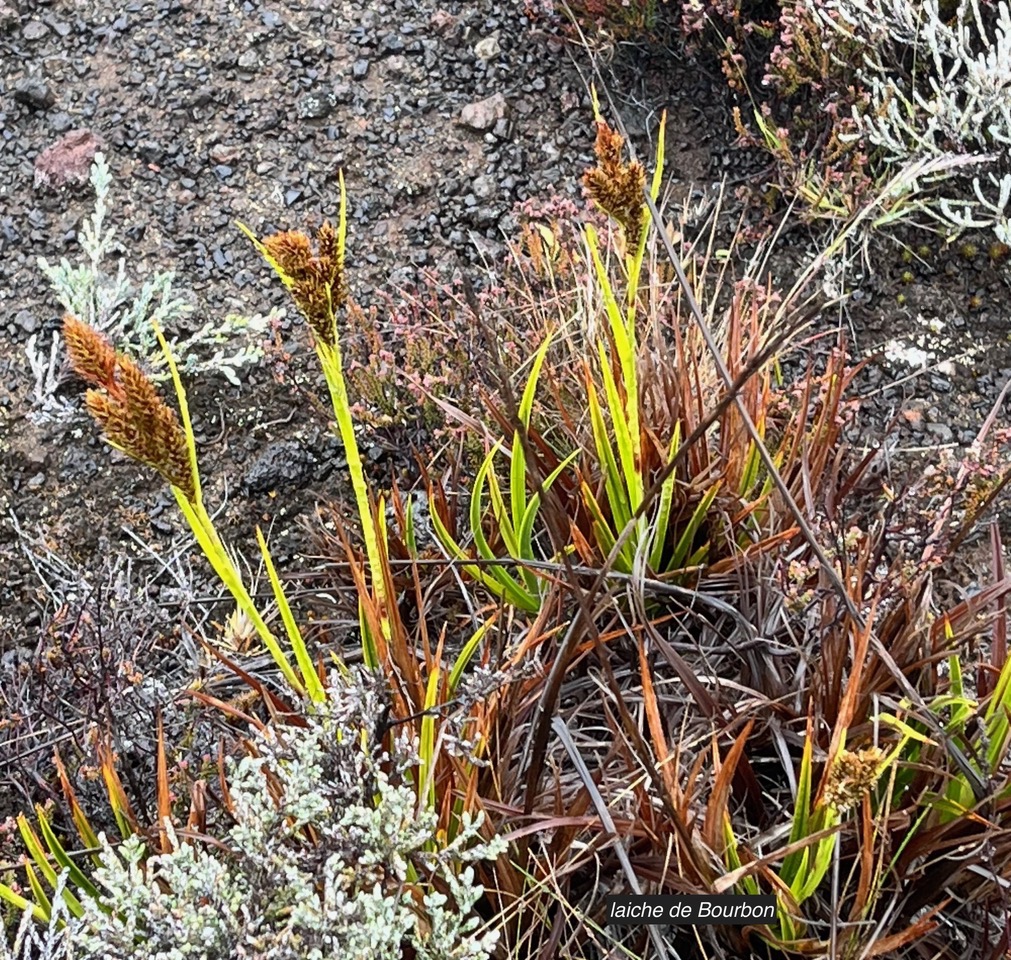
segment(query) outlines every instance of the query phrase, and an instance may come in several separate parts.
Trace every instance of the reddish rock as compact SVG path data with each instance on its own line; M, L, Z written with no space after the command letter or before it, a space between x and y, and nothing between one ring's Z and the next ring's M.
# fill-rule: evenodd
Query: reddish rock
M430 19L430 24L437 35L444 36L455 31L458 24L458 18L446 10L438 9L433 14Z
M507 120L508 110L508 105L504 96L500 93L496 93L486 99L466 105L461 112L459 121L461 125L477 132L484 132L491 131L499 122Z
M82 186L88 183L90 176L90 169L96 153L101 149L102 145L98 137L88 129L78 129L70 132L40 153L34 162L34 185L36 189L41 187L56 190L69 186L74 187Z

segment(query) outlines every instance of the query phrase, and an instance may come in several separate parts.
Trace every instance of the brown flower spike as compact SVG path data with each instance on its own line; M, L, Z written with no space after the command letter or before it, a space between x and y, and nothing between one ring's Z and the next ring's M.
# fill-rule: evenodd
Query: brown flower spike
M610 128L604 120L598 118L596 140L594 148L598 166L586 171L583 177L583 184L590 198L622 227L627 245L638 243L646 218L646 209L643 198L646 181L645 170L639 162L622 163L621 155L624 141L620 134Z
M64 319L63 333L69 356L75 372L98 389L89 389L85 399L86 405L112 444L133 458L154 468L172 485L180 489L190 503L196 504L196 491L185 436L174 411L165 403L148 377L130 358L116 351L101 334L69 313Z
M317 254L313 255L310 237L298 231L287 231L268 236L261 241L263 247L283 273L296 304L312 328L314 335L329 346L336 344L336 311L346 303L348 297L342 253L336 232L330 223L324 223L316 232Z
M826 804L844 810L854 806L860 802L865 794L874 787L880 774L880 766L885 754L880 748L872 746L855 752L844 749L840 751L830 771L823 798Z

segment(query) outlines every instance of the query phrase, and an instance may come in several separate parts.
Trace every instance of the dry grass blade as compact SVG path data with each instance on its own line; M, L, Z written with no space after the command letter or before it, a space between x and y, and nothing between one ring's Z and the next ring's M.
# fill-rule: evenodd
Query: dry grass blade
M552 728L562 742L586 789L606 833L618 841L612 845L631 890L636 894L641 894L642 890L628 857L607 806L600 793L562 718L555 715L551 723ZM649 934L658 958L670 957L674 960L680 960L678 954L669 944L665 944L655 926L649 925Z
M768 473L796 522L819 565L860 633L869 633L875 653L886 666L903 692L920 711L920 718L944 744L952 759L966 777L977 800L982 800L988 795L988 787L961 750L947 734L922 697L898 666L891 654L876 636L843 583L834 565L827 556L808 520L797 503L757 430L737 391L732 396L746 430ZM702 312L692 292L680 261L672 246L666 223L647 191L645 198L662 244L728 393L733 391L734 383Z

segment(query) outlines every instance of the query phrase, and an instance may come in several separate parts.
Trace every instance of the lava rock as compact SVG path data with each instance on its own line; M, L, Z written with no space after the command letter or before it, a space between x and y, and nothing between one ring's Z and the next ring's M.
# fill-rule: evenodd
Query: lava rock
M15 86L13 96L15 101L36 110L44 110L53 106L56 102L56 95L50 86L43 79L36 77L27 77L18 81Z
M73 126L73 120L67 112L59 111L51 115L49 119L49 124L52 131L57 134L63 134L70 130Z
M312 92L304 94L299 100L297 107L297 114L300 119L320 120L326 118L331 112L336 104L336 100L332 93L321 93Z
M301 444L292 440L284 440L269 444L246 472L243 483L251 494L260 494L288 486L302 485L311 480L315 461L312 453Z
M36 189L45 188L56 190L66 187L77 187L88 184L91 166L95 156L100 151L102 144L98 137L89 129L78 129L69 133L41 152L37 157L34 164L34 185Z
M501 46L497 36L493 35L483 39L476 44L474 48L475 55L481 60L485 62L489 62L497 58L501 52Z
M21 310L14 316L14 321L17 326L27 334L31 334L36 332L40 329L41 324L37 317L29 310Z
M502 121L508 122L508 104L505 97L500 93L496 93L486 98L464 106L461 112L459 120L460 125L473 131L483 133L491 131Z
M22 32L22 37L28 41L36 41L40 40L48 34L49 29L42 21L36 20L30 20L25 26Z
M7 0L0 0L0 32L13 32L20 24L20 15L15 5Z
M255 50L249 49L240 54L236 62L237 67L242 70L251 72L256 70L260 65L260 56Z
M209 153L209 159L215 164L233 165L241 156L242 152L240 147L236 146L231 146L219 143L210 148Z
M497 193L498 187L494 178L488 175L483 175L476 178L473 182L471 187L473 195L476 199L487 200L493 197Z
M430 20L430 24L434 32L440 36L448 36L456 32L459 26L459 19L447 10L439 9L434 12Z

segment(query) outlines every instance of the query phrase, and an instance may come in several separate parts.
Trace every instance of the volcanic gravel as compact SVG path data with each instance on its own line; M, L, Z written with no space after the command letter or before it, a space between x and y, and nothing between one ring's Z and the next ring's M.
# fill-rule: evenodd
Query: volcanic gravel
M515 2L274 3L230 2L30 3L0 0L0 508L0 557L7 568L0 589L0 626L15 634L51 602L14 529L39 536L67 565L92 586L102 578L101 564L117 551L137 552L134 535L164 551L183 530L153 478L107 449L84 414L65 422L30 419L34 381L24 354L29 336L46 348L63 312L37 266L37 259L81 258L77 230L94 205L86 174L96 148L104 152L113 174L109 215L133 278L170 268L196 309L188 323L286 305L284 292L235 225L238 219L258 233L314 226L337 213L339 170L344 172L349 200L349 263L353 295L367 306L379 292L409 288L425 270L446 278L465 270L480 286L487 266L500 262L521 202L561 195L580 200L579 176L591 159L593 115L583 76L573 63L581 51L530 20ZM307 397L319 375L286 320L284 332L295 376L280 386L266 369L243 370L241 389L212 374L189 384L208 495L226 506L220 522L248 534L253 523L273 524L272 544L293 536L293 519L309 511L343 457ZM715 125L695 108L675 130L671 149L684 153L674 181L708 177L707 129ZM638 130L655 127L657 102L628 107L628 120ZM683 76L670 72L661 85L669 99L686 88ZM386 448L369 441L366 458L381 467ZM59 390L73 404L81 389L70 381ZM710 77L700 81L720 113Z
M528 18L519 2L228 2L33 3L0 0L0 564L0 637L39 623L60 577L100 582L107 559L126 551L158 570L136 539L160 554L186 542L170 498L149 475L108 450L87 417L48 423L30 419L34 382L24 354L29 336L46 346L63 313L36 262L81 257L77 230L94 205L89 187L75 184L98 146L113 170L110 217L135 278L170 268L196 307L191 323L286 305L284 292L234 224L240 220L260 235L279 229L312 227L337 214L338 172L344 170L349 198L349 264L354 297L366 306L415 283L423 271L481 279L502 257L523 201L580 196L579 176L589 162L593 136L588 63L581 48ZM907 417L906 438L917 445L969 442L1011 371L1006 270L982 259L966 264L946 250L908 268L895 245L885 242L845 277L861 293L843 313L825 314L823 328L850 326L860 353L882 352L893 339L927 344L930 363L973 349L971 359L916 377L899 360L880 363L868 372L869 422L883 424L910 403L925 416ZM269 528L279 564L300 559L294 521L339 484L343 454L308 395L319 392L318 371L288 323L284 345L293 355L290 381L278 384L266 367L243 370L240 388L213 374L189 384L208 498L223 507L221 522L246 550L254 523ZM714 195L725 180L727 202L768 159L731 146L730 103L717 71L669 55L654 60L618 44L606 75L628 129L644 154L662 109L668 109L669 201L678 204ZM816 246L804 233L786 238L771 271L784 286ZM366 459L382 473L391 445L367 436ZM40 541L29 559L15 527ZM74 403L80 387L68 382L60 393ZM931 324L939 316L945 324L943 341Z

